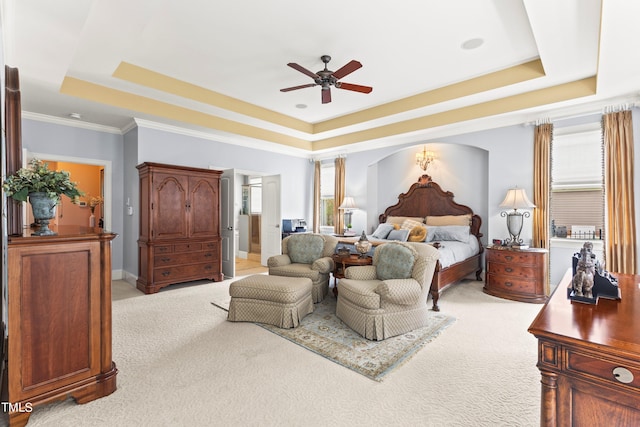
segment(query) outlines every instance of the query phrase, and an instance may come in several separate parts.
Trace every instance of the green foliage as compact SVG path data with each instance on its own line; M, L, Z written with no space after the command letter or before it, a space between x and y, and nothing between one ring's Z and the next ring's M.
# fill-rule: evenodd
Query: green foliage
M48 164L37 159L30 160L29 167L19 169L16 173L8 177L3 183L3 188L6 194L14 199L22 202L26 201L29 193L36 192L43 192L47 193L48 197L59 203L62 194L68 196L74 204L78 202L78 197L82 196L84 193L77 188L77 183L70 181L69 171L53 171L48 168Z

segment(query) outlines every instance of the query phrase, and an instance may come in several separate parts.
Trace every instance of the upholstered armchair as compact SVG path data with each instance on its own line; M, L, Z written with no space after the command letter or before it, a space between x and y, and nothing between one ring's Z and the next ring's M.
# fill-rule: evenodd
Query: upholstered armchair
M438 250L424 243L413 243L389 242L378 246L374 253L372 265L347 267L344 278L339 281L336 315L347 325L361 335L370 340L381 340L417 329L426 325L428 312L427 300L433 275L439 255Z
M312 298L314 303L321 302L329 292L329 277L334 268L334 264L331 256L334 252L338 241L334 236L319 234L303 233L305 234L293 234L282 240L282 254L270 257L268 261L269 275L293 277L305 277L312 280Z

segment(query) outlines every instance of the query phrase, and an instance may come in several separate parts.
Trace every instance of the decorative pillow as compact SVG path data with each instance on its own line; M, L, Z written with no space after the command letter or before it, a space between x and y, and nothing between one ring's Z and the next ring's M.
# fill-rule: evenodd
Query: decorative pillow
M423 223L423 218L421 217L414 217L394 216L388 216L386 219L386 223L388 223L400 226L404 223L404 221L408 219L416 221L420 223Z
M423 222L410 219L405 219L400 227L402 229L406 229L411 230L416 227L419 226L424 226Z
M414 250L403 245L388 243L379 246L376 250L377 257L376 270L376 275L379 280L398 279L403 279L410 278L416 258L416 254Z
M433 216L429 216L425 217L425 221L426 225L439 226L471 226L471 214L466 214L464 215L453 215Z
M413 228L410 232L408 237L408 241L411 242L421 242L425 241L427 234L427 228L423 226L420 225Z
M321 236L310 234L301 234L303 235L291 236L287 242L287 252L292 263L311 264L316 260L322 257L324 248L324 240Z
M380 239L386 239L388 235L394 228L395 227L391 224L384 223L379 225L372 235L372 237Z
M469 243L470 233L470 226L432 226L428 227L427 237L426 242L436 241L459 241L465 243Z
M398 229L396 230L392 230L387 237L387 240L392 240L406 242L408 238L410 230L404 229Z

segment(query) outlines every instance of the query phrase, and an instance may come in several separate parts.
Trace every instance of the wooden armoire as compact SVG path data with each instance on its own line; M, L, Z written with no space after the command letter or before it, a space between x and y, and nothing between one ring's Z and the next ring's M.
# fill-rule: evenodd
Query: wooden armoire
M147 294L154 293L162 288L172 284L204 279L219 281L223 280L221 256L220 211L220 171L146 162L137 166L140 180L140 236L138 242L139 275L136 287Z

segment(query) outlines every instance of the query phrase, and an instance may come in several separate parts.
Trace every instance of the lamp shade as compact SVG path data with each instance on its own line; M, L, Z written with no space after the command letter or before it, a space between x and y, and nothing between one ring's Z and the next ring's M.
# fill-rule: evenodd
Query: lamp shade
M528 209L536 207L528 198L524 189L518 187L509 189L504 199L500 205L500 207L504 208L521 209Z
M339 209L356 209L355 201L354 201L353 197L345 197L343 200L342 204L339 207Z

